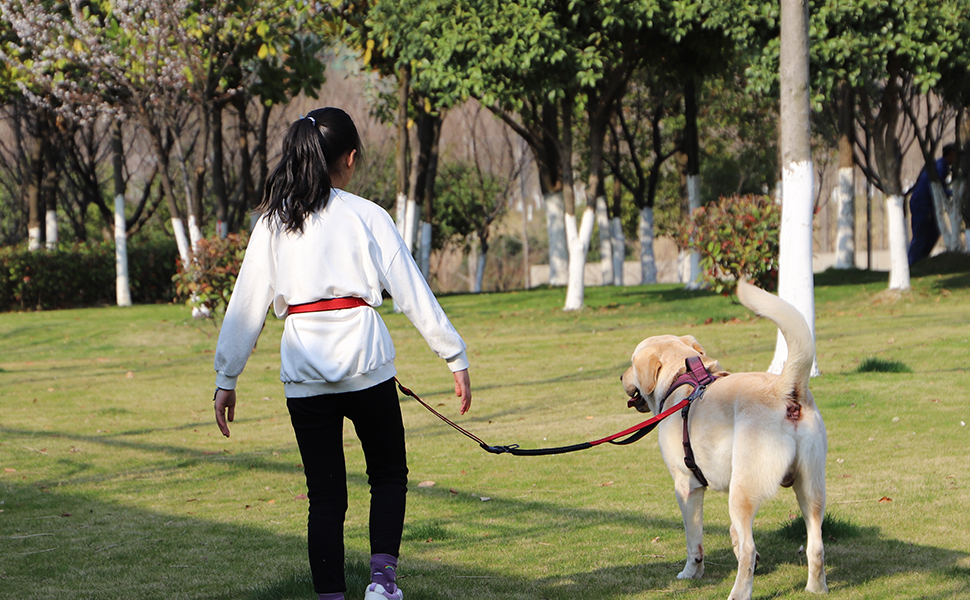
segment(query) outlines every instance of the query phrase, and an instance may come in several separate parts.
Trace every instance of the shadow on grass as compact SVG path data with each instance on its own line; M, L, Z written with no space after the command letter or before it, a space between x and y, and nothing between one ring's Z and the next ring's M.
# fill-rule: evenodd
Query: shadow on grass
M6 507L0 526L4 560L1 570L5 597L30 598L69 597L84 600L115 600L121 598L203 600L306 600L314 596L306 564L304 536L272 533L272 508L250 514L253 525L214 522L184 514L163 513L7 481L0 485ZM443 600L456 597L479 598L571 600L616 600L633 596L722 597L733 583L736 563L730 545L708 545L706 577L695 581L677 581L676 574L682 568L683 552L678 543L666 556L650 554L650 539L661 532L680 538L682 527L679 519L653 517L634 511L588 509L559 503L495 497L488 503L469 497L456 498L448 489L422 490L421 500L444 508L456 501L469 504L464 511L442 510L440 516L407 522L400 580L410 600ZM909 573L932 574L947 590L899 589L901 597L966 597L970 592L970 570L962 566L970 554L885 538L877 527L859 526L847 538L826 540L829 586L834 590L867 586L887 577ZM598 542L565 549L590 567L562 573L552 560L543 566L523 545L521 560L537 562L535 571L552 574L535 578L507 573L510 568L483 568L414 557L408 545L423 544L426 534L448 552L471 553L483 551L508 557L522 540L567 535L577 537L595 529L618 527L627 528L614 542L635 548L621 564L603 566L597 533L585 536ZM784 525L774 529L754 531L761 559L755 579L755 594L767 584L758 584L779 569L794 570L797 582L780 590L775 577L772 596L799 594L804 585L805 561ZM347 553L348 598L357 597L367 582L367 555L357 549ZM366 532L356 526L352 546L366 547ZM366 486L364 474L350 476L350 486ZM707 527L721 541L727 537L726 527ZM487 538L468 533L469 527L490 533Z

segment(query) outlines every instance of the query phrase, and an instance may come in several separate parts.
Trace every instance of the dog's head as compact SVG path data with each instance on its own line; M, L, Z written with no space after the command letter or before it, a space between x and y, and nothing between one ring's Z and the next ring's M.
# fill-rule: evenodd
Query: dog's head
M712 372L720 371L720 366L716 360L707 356L703 348L693 336L660 335L648 338L642 341L633 352L631 365L621 377L624 388L630 399L628 405L642 412L656 412L660 402L677 376L685 371L685 362L688 357L700 356L705 367Z

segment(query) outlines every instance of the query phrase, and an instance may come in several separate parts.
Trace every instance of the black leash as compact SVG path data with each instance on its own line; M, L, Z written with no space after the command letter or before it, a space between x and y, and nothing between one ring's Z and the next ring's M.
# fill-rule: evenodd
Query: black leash
M706 482L696 465L692 466L693 457L687 433L687 419L690 403L700 397L708 385L716 379L704 367L699 359L693 361L696 357L691 357L687 362L687 372L677 378L669 389L664 400L675 390L683 385L692 385L695 389L689 396L670 408L639 424L617 433L594 441L571 445L551 448L523 449L517 444L498 446L489 445L477 436L458 425L437 411L425 402L415 393L401 384L399 380L395 380L401 392L417 401L433 414L456 430L477 443L485 451L495 454L508 453L517 456L537 456L559 454L588 449L607 442L616 445L626 445L634 443L652 431L661 421L679 410L683 410L686 457L689 457L688 466L706 487ZM619 440L626 436L630 436L625 439Z

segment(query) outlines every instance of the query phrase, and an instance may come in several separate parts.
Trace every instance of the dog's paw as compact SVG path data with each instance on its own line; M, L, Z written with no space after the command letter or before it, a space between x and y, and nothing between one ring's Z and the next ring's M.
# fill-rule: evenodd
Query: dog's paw
M704 566L702 562L699 566L697 563L687 565L684 570L680 572L677 576L678 579L698 579L702 577L704 572Z

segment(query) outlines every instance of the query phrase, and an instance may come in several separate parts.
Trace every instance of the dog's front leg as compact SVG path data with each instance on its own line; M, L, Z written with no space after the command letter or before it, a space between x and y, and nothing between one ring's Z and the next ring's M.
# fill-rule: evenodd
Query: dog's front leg
M700 578L704 572L703 527L703 503L706 487L690 488L691 483L689 477L675 485L676 495L681 509L685 530L687 549L687 557L685 568L678 575L678 579L693 579Z

